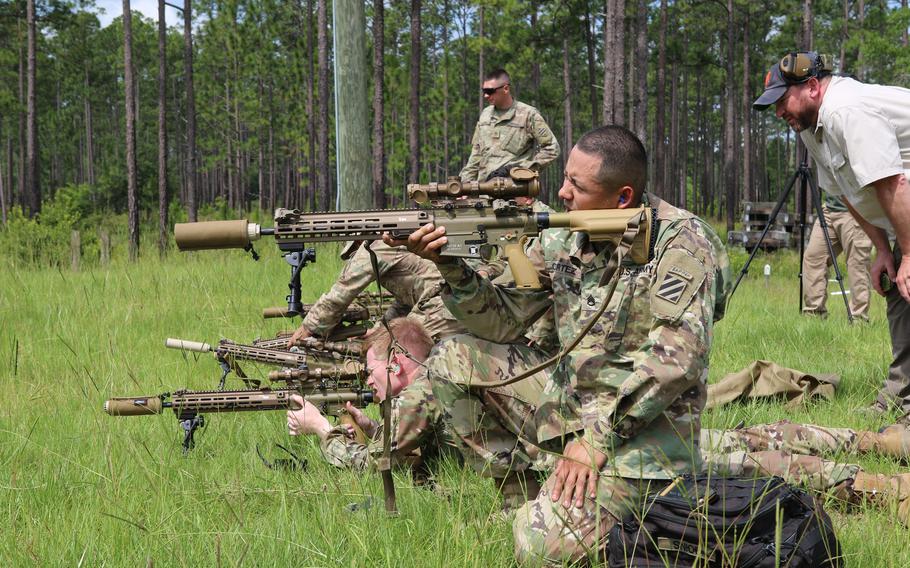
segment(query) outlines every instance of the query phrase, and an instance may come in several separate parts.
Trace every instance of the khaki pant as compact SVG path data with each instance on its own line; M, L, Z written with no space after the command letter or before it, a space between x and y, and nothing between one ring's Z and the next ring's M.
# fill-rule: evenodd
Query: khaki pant
M892 286L886 297L887 303L887 315L892 345L893 360L890 366L888 375L878 395L877 401L890 408L897 407L904 413L910 412L910 305L900 294L896 285ZM900 266L901 252L896 243L894 247L895 271Z
M870 274L872 242L849 212L831 212L825 207L824 212L828 227L828 231L835 255L845 252L850 292L850 310L854 317L867 320L868 316L871 281ZM819 315L826 315L828 267L832 264L819 221L815 220L803 258L803 312Z

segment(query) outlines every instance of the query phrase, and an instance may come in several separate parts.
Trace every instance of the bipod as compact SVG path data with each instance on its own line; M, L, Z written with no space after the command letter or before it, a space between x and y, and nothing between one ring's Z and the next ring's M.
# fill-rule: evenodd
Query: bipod
M205 426L204 417L201 415L191 414L189 415L180 417L180 425L184 432L184 439L182 444L183 450L183 454L186 455L195 445L194 435L197 429Z
M844 286L842 274L838 265L822 207L820 192L808 163L808 153L804 149L800 164L792 176L787 186L782 192L758 240L752 250L748 259L739 274L727 298L728 302L747 273L752 262L783 206L787 201L792 190L798 179L800 183L800 190L802 198L798 208L798 214L800 226L799 247L799 276L800 282L799 309L802 313L803 303L803 261L805 252L806 210L807 197L811 197L811 202L817 217L835 273L844 303L848 320L852 324L854 320L849 304Z
M284 256L285 261L292 267L289 285L289 294L286 298L288 305L287 314L290 317L300 314L303 310L300 276L301 271L308 263L316 261L316 249L308 248L286 252Z

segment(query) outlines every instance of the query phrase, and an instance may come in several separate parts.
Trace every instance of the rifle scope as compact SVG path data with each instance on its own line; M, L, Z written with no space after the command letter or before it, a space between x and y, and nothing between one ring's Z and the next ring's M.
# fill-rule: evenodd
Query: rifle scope
M510 172L510 178L497 178L484 182L463 182L455 176L443 183L415 184L408 184L407 189L408 197L416 202L424 204L434 200L454 199L461 197L474 197L487 196L493 199L519 197L538 197L540 190L537 172L524 168L513 168Z

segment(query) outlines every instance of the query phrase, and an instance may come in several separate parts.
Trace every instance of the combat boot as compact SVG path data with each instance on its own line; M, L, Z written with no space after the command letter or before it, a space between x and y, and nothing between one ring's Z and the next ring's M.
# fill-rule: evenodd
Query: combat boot
M858 451L865 453L876 453L897 459L904 460L910 459L910 428L900 424L895 424L876 432L861 431L857 433L858 441Z
M897 505L897 519L906 526L910 526L910 473L889 475L881 474L872 474L860 471L855 477L851 488L854 497L862 501L873 503L881 507L889 507L893 504Z
M494 485L501 494L502 498L502 503L501 512L504 516L508 516L519 508L530 499L536 498L541 488L535 472L529 471L527 472L510 472L508 476L504 478L493 478Z

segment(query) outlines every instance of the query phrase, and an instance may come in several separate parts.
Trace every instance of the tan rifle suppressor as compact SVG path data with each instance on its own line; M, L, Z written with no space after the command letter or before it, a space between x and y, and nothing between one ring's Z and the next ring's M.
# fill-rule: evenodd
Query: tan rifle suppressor
M205 250L231 248L246 248L252 240L257 240L260 236L260 225L243 220L217 221L175 224L175 239L179 250L184 251Z

